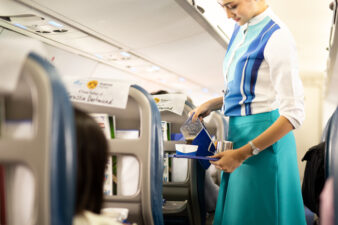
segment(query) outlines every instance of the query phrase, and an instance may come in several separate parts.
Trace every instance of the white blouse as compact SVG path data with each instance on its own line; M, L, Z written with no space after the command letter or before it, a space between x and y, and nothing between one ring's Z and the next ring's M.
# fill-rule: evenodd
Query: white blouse
M228 48L224 61L223 69L225 80L225 90L223 110L227 116L242 116L272 111L278 108L280 115L285 116L296 129L301 125L305 118L304 107L304 94L303 87L298 72L298 62L295 42L290 32L287 28L268 7L264 12L253 18L246 24L240 27L236 27Z

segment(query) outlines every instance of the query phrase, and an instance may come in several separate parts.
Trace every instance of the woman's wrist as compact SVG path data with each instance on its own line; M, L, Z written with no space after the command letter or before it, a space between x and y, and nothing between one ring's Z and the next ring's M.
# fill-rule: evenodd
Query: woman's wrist
M252 152L251 146L248 144L247 144L243 146L237 150L239 153L240 159L243 161L247 159L253 155Z

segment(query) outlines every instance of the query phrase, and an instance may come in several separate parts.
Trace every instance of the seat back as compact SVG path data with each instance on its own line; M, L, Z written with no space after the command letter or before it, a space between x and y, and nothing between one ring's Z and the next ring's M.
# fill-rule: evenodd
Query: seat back
M325 134L326 150L326 157L327 161L326 165L327 165L328 176L333 176L334 178L334 202L335 208L333 212L338 213L338 201L338 106L335 111L329 120L327 126ZM335 223L333 224L338 224L338 217L335 217Z
M4 128L0 140L0 163L5 166L5 192L6 196L5 199L7 224L13 224L14 218L22 216L14 213L14 207L16 207L14 199L16 194L13 190L16 190L14 183L15 178L11 172L17 166L23 165L30 170L35 182L33 193L29 193L29 189L24 191L28 194L33 194L33 205L32 214L30 217L29 224L50 224L55 225L60 224L71 225L74 212L76 172L76 152L73 111L65 89L62 84L53 66L48 62L36 54L31 53L24 63L19 81L16 90L8 95L2 97L3 101L1 106L5 119L2 123L9 121L17 123L30 121L31 126L29 138L17 138L9 134Z
M224 115L217 111L213 111L215 112L210 113L210 115L204 119L204 123L209 132L211 136L215 136L217 140L227 140L228 130L228 123Z
M88 112L95 113L104 113L115 116L116 124L117 128L122 129L135 129L139 130L139 137L135 139L113 139L109 140L110 155L123 156L134 156L138 161L140 166L138 173L139 184L136 194L129 196L123 196L120 194L109 196L105 196L104 204L104 208L129 208L128 221L135 222L140 225L163 225L162 204L162 186L163 164L163 144L161 130L161 121L159 112L154 101L146 91L137 85L132 85L129 90L129 94L126 108L122 109L104 106L81 103L74 103L80 108Z

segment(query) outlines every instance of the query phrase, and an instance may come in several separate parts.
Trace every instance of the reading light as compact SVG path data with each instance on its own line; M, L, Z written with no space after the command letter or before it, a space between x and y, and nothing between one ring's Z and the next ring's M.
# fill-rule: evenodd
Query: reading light
M208 89L206 88L202 88L202 90L204 93L208 93Z
M146 70L149 72L155 72L160 70L160 67L156 66L152 66Z
M137 69L134 67L129 67L129 69L133 72L137 72Z
M104 58L102 55L98 54L94 54L97 58L101 59L105 59Z
M185 78L181 77L179 77L179 81L181 82L185 82Z
M158 80L162 83L166 83L166 80L164 79L160 79Z
M53 26L58 28L62 28L63 26L63 25L58 23L54 21L48 21L49 24Z
M127 52L123 51L119 53L121 54L121 55L128 58L131 57L131 54Z

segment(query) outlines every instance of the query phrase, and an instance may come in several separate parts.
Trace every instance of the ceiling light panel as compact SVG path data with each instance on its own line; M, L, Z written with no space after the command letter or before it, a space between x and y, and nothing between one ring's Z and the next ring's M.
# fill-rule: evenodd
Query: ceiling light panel
M42 17L32 14L23 14L21 15L15 15L7 17L7 20L11 23L17 26L35 33L42 34L46 34L55 33L59 34L68 32L68 29L60 23L55 21L46 19L47 18Z

